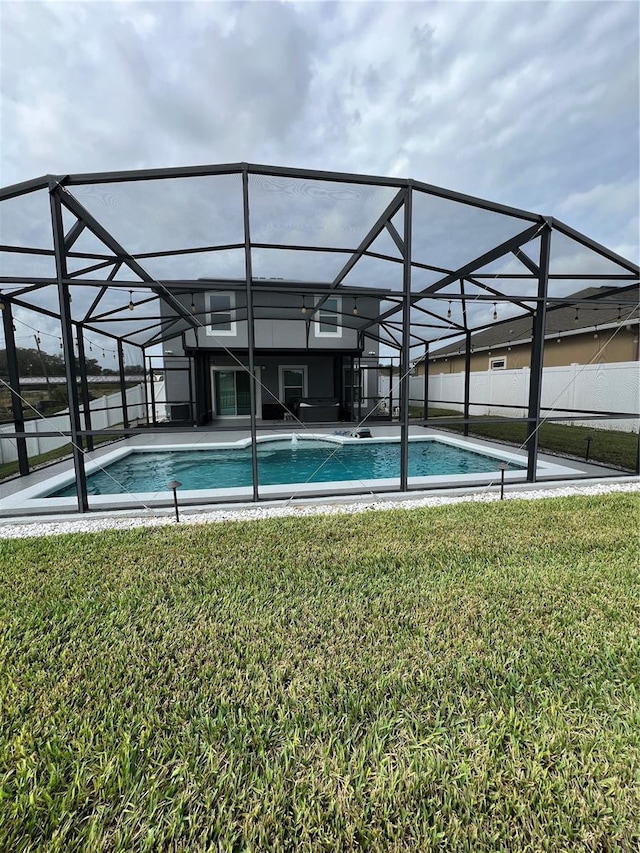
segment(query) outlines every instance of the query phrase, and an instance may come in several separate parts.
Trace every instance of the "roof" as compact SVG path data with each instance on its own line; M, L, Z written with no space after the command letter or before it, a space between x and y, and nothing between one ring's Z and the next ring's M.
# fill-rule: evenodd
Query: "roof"
M562 333L579 334L595 328L616 324L622 319L628 322L637 322L639 315L638 305L631 309L626 305L622 306L612 305L611 300L607 300L608 305L599 304L599 299L608 295L615 296L620 292L607 287L591 287L577 292L566 298L586 299L593 298L594 302L590 304L578 303L557 308L551 307L547 308L545 337L551 337ZM472 335L471 339L474 349L493 348L530 341L532 337L532 318L530 314L495 323L491 326ZM431 357L465 352L464 341L459 340L430 352Z

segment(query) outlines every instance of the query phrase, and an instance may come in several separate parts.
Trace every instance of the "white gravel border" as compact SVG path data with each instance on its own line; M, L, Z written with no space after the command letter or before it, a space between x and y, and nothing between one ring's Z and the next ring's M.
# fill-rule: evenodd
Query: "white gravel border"
M476 493L458 496L446 495L432 495L415 499L396 499L362 500L350 503L346 502L258 506L218 509L200 512L191 512L186 508L181 509L181 523L196 524L232 521L245 521L279 517L302 517L338 514L353 514L371 511L395 509L410 509L473 502L489 503L500 500L499 490L494 485L490 492L485 489ZM37 520L21 523L10 523L0 524L0 539L11 539L85 532L96 532L108 530L127 530L142 527L159 527L177 523L172 510L161 510L137 515L94 517L89 516L71 520ZM615 492L640 492L640 480L632 482L567 486L548 489L512 490L505 492L505 500L521 499L528 500L579 495L597 496Z

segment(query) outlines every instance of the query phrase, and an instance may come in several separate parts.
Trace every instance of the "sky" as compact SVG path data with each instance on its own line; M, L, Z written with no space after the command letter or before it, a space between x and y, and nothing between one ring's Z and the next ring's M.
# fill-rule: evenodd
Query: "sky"
M639 256L640 5L633 0L573 0L488 2L192 2L4 2L0 3L0 184L4 186L39 175L245 161L255 163L412 178L555 217L636 262Z

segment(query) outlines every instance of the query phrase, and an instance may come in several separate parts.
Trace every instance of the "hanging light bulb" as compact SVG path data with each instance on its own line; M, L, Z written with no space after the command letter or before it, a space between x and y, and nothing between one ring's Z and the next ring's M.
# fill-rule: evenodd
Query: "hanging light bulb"
M40 345L41 341L41 339L39 331L37 331L36 340L36 344L39 345Z
M574 321L575 323L579 322L579 308L580 307L576 306Z
M134 310L134 305L132 297L132 290L129 291L130 295L130 298L128 306L129 310L132 311Z
M90 352L94 351L92 349L92 344L90 340L89 343L89 350Z
M621 307L619 304L618 307L617 321L620 322L622 318L621 317Z
M191 303L190 307L191 313L195 314L196 312L196 306L194 300L194 295L192 292L191 297Z
M306 300L306 296L303 296L303 302L301 310L302 315L307 313Z
M497 320L498 316L497 309L497 303L495 302L492 304L494 305L494 309L492 317L493 317L493 320Z
M102 356L103 360L105 357L105 353L103 349L102 351Z
M352 314L355 316L359 315L358 314L357 301L357 297L354 297L354 305L352 310Z
M451 307L452 303L450 299L447 313L447 318L450 319L451 319L452 315L452 312Z
M61 337L60 339L60 348L62 351L63 347L63 342Z

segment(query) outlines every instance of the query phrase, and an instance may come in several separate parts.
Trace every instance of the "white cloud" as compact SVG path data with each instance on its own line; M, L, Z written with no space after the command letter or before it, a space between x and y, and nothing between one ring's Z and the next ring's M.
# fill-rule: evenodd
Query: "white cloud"
M639 5L624 0L608 2L385 2L291 3L151 2L5 2L0 4L1 96L0 181L3 185L45 174L241 161L409 177L558 217L602 243L633 258L638 257Z

